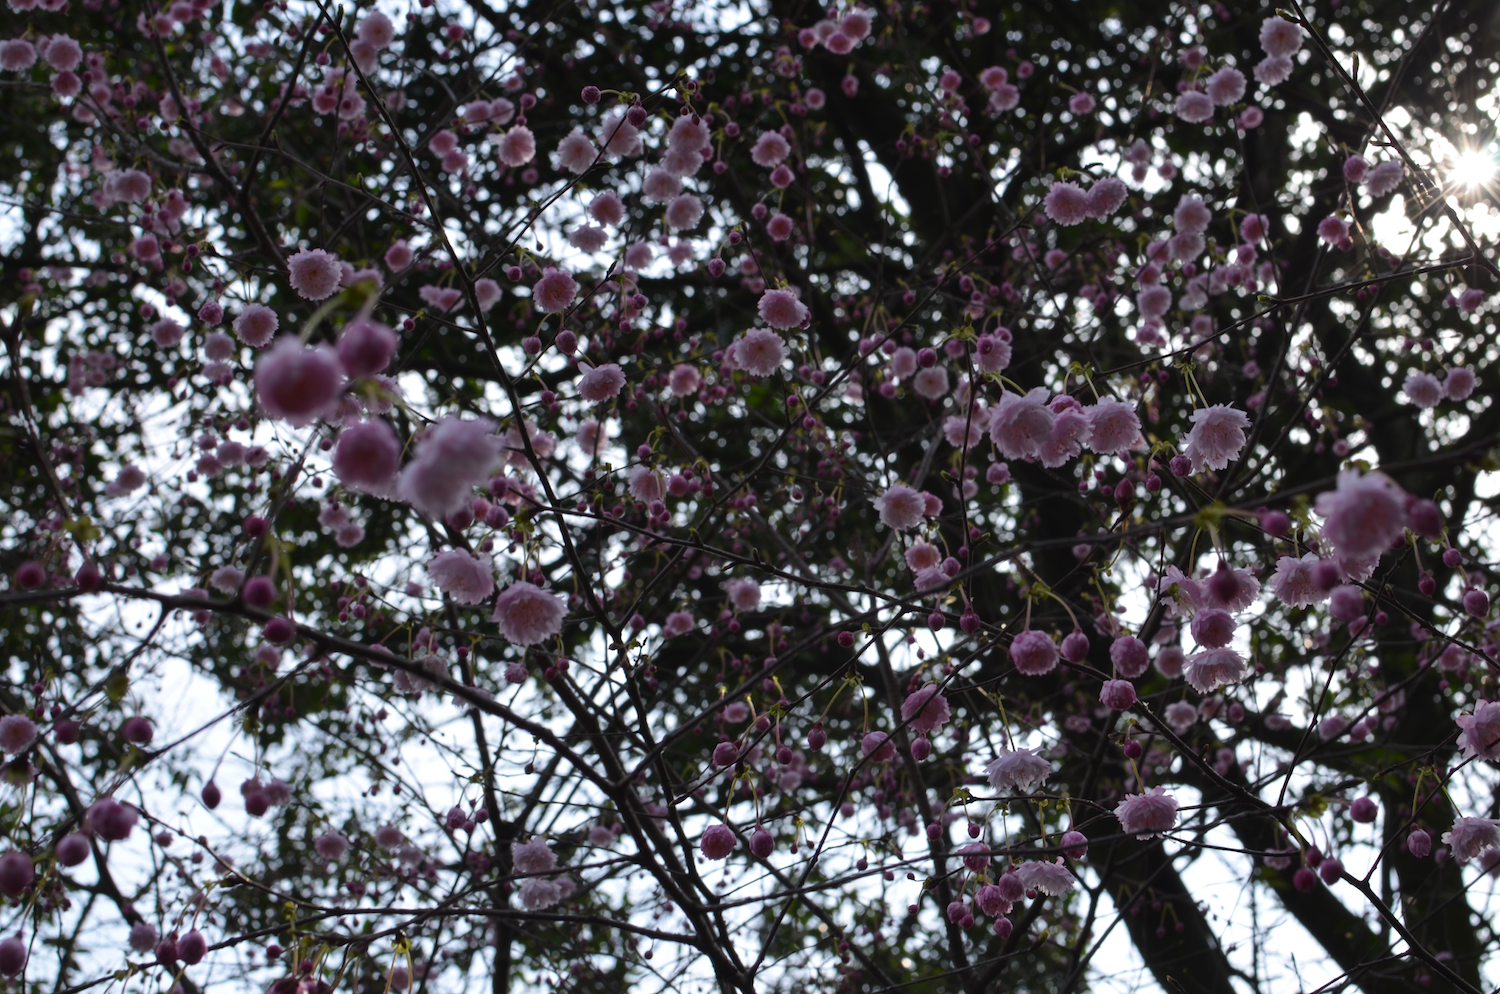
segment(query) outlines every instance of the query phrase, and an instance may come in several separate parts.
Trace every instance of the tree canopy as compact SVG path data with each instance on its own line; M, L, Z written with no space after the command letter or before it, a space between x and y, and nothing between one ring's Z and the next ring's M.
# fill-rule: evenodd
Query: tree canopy
M935 0L821 8L795 2L171 0L10 0L0 19L3 384L0 741L0 989L145 992L877 991L1484 992L1500 983L1492 872L1500 872L1500 713L1494 610L1497 442L1495 70L1500 11L1472 0L1340 0L1298 5Z

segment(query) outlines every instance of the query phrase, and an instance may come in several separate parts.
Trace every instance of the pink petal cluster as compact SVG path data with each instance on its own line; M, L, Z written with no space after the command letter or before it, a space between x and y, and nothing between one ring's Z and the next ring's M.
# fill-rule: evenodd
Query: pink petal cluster
M416 455L401 473L396 490L400 497L434 519L441 519L467 502L474 487L488 478L501 460L501 441L494 433L494 423L486 419L463 420L449 416L431 428L417 446Z
M1040 749L1025 748L1017 750L1004 750L983 769L991 787L997 790L1014 789L1029 791L1045 782L1051 776L1052 768L1050 761L1039 756Z
M305 299L316 302L326 299L338 290L343 276L342 266L337 256L321 249L300 251L287 259L287 263L292 289Z
M765 328L753 328L733 345L734 359L739 368L756 377L769 376L779 370L786 357L785 342L775 332Z
M592 403L600 403L618 395L626 382L626 378L618 363L603 363L587 370L578 379L578 391L581 398Z
M938 731L951 717L951 707L936 685L924 685L907 696L901 706L900 712L902 720L908 723L911 729L919 733L929 734Z
M347 427L340 434L332 462L334 473L345 486L382 496L387 493L400 467L401 445L395 433L387 423L377 419Z
M1374 472L1365 474L1353 469L1340 472L1335 490L1321 493L1316 498L1314 510L1325 519L1322 531L1322 538L1340 558L1353 560L1378 557L1400 536L1406 525L1406 496L1397 485L1382 473Z
M1190 461L1194 472L1202 472L1206 469L1222 470L1238 457L1246 442L1245 430L1251 425L1246 413L1227 405L1214 405L1194 411L1190 421L1192 425L1183 451Z
M1489 761L1500 760L1500 703L1481 700L1476 701L1472 714L1462 714L1455 721L1460 730L1458 740L1466 759L1477 758Z
M758 314L770 327L781 330L787 330L801 326L808 319L810 312L791 290L783 289L774 289L764 292L758 304Z
M498 625L501 636L516 645L534 645L551 639L560 632L567 610L566 603L559 597L542 589L527 581L516 581L506 588L496 600L492 620Z
M1500 848L1500 821L1484 818L1465 816L1454 819L1451 830L1442 835L1442 842L1450 847L1454 858L1461 866L1488 849Z
M1056 667L1059 657L1057 645L1049 636L1042 632L1028 629L1017 634L1009 647L1009 654L1018 671L1028 676L1040 676L1050 672Z
M483 554L475 555L460 548L439 552L427 565L428 574L437 588L459 604L472 605L484 602L493 592L495 588L491 556Z
M343 386L344 376L335 352L326 346L308 348L295 338L287 337L257 362L254 378L256 391L262 407L270 417L284 420L294 427L306 426L332 412Z
M874 501L881 522L896 531L907 531L918 526L926 513L926 500L922 493L905 484L895 483Z
M1172 829L1177 823L1178 804L1173 796L1166 793L1163 787L1158 786L1146 794L1129 794L1116 806L1114 813L1125 833L1134 835L1139 839L1148 839Z
M1211 648L1196 653L1188 657L1184 665L1183 674L1188 684L1201 693L1210 693L1222 686L1239 683L1244 679L1248 671L1245 660L1231 648Z

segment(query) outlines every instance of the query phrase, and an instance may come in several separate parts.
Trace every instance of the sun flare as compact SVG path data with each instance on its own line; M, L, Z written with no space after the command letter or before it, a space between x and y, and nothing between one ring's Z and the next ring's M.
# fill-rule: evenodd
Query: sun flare
M1492 154L1477 149L1461 152L1455 160L1449 174L1450 182L1463 188L1474 189L1488 184L1494 181L1500 168Z

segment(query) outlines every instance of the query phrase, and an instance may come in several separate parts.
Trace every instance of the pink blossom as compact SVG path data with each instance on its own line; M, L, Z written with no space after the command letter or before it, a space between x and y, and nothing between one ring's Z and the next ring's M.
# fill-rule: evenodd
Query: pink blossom
M572 304L578 293L579 285L568 273L548 266L544 271L544 275L532 288L532 295L535 306L544 313L560 313Z
M786 357L785 343L775 332L764 328L754 328L734 344L734 358L739 368L756 377L769 376L779 370Z
M669 377L669 388L674 397L685 397L691 395L697 391L701 383L701 376L696 367L685 364L679 364L673 368Z
M1124 183L1115 176L1106 176L1091 185L1087 193L1087 209L1090 217L1102 219L1116 213L1127 199L1128 191Z
M810 312L791 290L783 289L774 289L764 292L758 304L758 312L761 318L774 329L786 330L800 326L807 320Z
M1004 83L994 88L988 102L988 108L993 112L1009 111L1019 105L1019 88L1013 84Z
M760 585L754 580L746 578L733 578L726 582L725 587L728 598L735 610L743 612L753 611L759 608L761 597Z
M1307 607L1319 603L1327 597L1327 593L1319 590L1313 578L1313 569L1320 559L1315 553L1308 553L1299 558L1284 555L1278 559L1276 569L1269 582L1272 593L1284 604L1290 607Z
M1203 596L1202 601L1203 605L1232 612L1244 611L1257 598L1261 585L1250 572L1242 568L1230 568L1221 562L1219 570L1202 585Z
M76 69L82 58L82 49L77 41L66 35L52 35L42 47L41 55L50 67L62 73Z
M1411 403L1420 409L1429 409L1435 407L1443 398L1444 393L1443 386L1432 374L1414 369L1407 374L1402 389Z
M291 287L303 298L312 301L321 301L332 295L339 287L342 276L342 268L337 255L318 249L300 251L287 260Z
M1178 803L1172 795L1165 793L1164 787L1159 786L1146 794L1127 794L1114 810L1123 831L1144 840L1171 830L1177 824Z
M1029 791L1042 784L1050 777L1052 770L1051 762L1039 756L1040 749L1029 748L1016 750L1002 750L998 756L984 767L985 774L992 788L997 790L1014 789Z
M635 500L645 503L663 499L664 493L661 477L650 466L638 465L631 469L628 475L628 491Z
M575 175L581 175L596 161L599 151L583 133L581 129L575 128L558 144L557 155L558 167Z
M617 363L605 363L589 369L581 375L578 381L578 391L581 398L592 403L600 403L617 396L627 381L625 375Z
M1162 285L1158 284L1144 288L1137 296L1137 308L1143 317L1149 320L1161 318L1169 311L1173 302L1173 298L1169 289Z
M867 37L870 33L875 15L872 11L857 7L844 15L839 24L839 31L854 41L860 41Z
M517 168L531 161L535 155L536 145L534 134L525 125L516 125L498 137L495 143L497 147L500 160L507 166Z
M1212 100L1207 94L1194 90L1190 90L1177 97L1174 108L1175 115L1189 123L1202 123L1211 119L1214 111L1214 104Z
M947 371L941 365L920 370L916 375L912 384L913 390L920 396L930 401L937 401L947 394L949 389L949 383Z
M898 379L905 379L915 374L918 367L916 351L908 347L902 346L892 354L890 368L892 375Z
M599 251L607 244L608 236L604 229L595 225L581 225L573 230L569 235L569 243L583 252L594 253Z
M780 164L790 154L790 144L778 131L766 131L759 136L750 153L753 162L764 168L772 168Z
M732 829L722 823L718 823L705 830L700 841L700 849L705 858L715 861L725 859L737 846L737 840Z
M1368 162L1362 155L1352 154L1343 162L1342 172L1345 179L1352 183L1361 183L1366 177L1369 170Z
M1048 217L1060 225L1069 226L1079 224L1090 216L1088 195L1075 183L1063 181L1052 183L1044 199L1044 208Z
M624 218L625 214L624 203L618 195L610 190L597 195L590 201L588 209L590 216L601 224L612 226L617 226Z
M271 342L279 325L279 321L274 311L260 304L249 304L234 321L232 327L237 337L246 344L258 348L263 348Z
M704 204L695 194L685 193L672 199L668 205L665 214L668 226L674 230L688 230L696 227L702 218L704 211Z
M795 231L795 226L791 217L778 211L770 217L766 225L766 230L769 236L775 241L783 241Z
M1406 524L1405 495L1396 484L1382 473L1361 474L1358 470L1345 470L1338 475L1336 490L1318 494L1314 510L1325 519L1322 534L1324 540L1341 558L1360 559L1379 556L1400 536Z
M1484 304L1485 292L1478 287L1467 287L1460 295L1458 299L1458 308L1461 314L1471 314Z
M1492 702L1481 699L1475 702L1473 713L1459 715L1455 722L1461 730L1458 739L1466 759L1478 758L1490 761L1500 760L1500 702Z
M1067 395L1058 395L1049 406L1055 417L1053 426L1041 448L1040 461L1046 468L1056 468L1077 457L1091 441L1091 422L1087 411L1078 401Z
M1168 567L1158 582L1158 591L1161 595L1170 617L1178 617L1192 614L1202 606L1207 594L1199 582L1184 575L1175 565Z
M1210 76L1207 82L1207 94L1215 105L1223 106L1238 102L1243 98L1246 88L1246 79L1238 69L1225 66Z
M105 192L113 200L130 203L139 203L145 200L150 194L152 187L151 177L143 171L131 169L112 171L106 181Z
M338 832L334 831L319 835L314 841L314 848L318 855L326 860L337 860L341 858L347 853L350 844L348 838Z
M472 605L484 602L495 591L491 557L487 555L475 555L459 548L438 553L427 565L428 574L437 588L459 604Z
M562 599L526 581L516 581L506 588L497 599L491 620L499 626L500 633L506 640L518 645L533 645L549 640L560 632L563 620L567 612L566 604Z
M31 719L21 714L9 714L0 719L0 752L9 755L16 755L26 751L35 740L37 735L37 727Z
M1181 234L1200 234L1205 231L1212 219L1212 212L1202 199L1195 195L1187 194L1181 198L1173 213L1174 229Z
M662 633L664 638L674 638L692 632L696 626L692 613L685 611L678 611L669 614L662 626Z
M1112 663L1121 676L1133 679L1143 675L1149 666L1149 655L1145 644L1139 638L1129 635L1121 635L1113 640L1109 650Z
M706 124L695 115L681 115L674 119L666 137L669 148L695 153L711 144L711 134Z
M1237 624L1229 612L1218 608L1214 608L1199 612L1192 620L1190 630L1195 641L1206 648L1220 648L1228 645L1232 638Z
M681 191L682 186L680 178L664 168L656 167L647 172L642 184L642 195L647 203L666 204Z
M294 427L303 427L330 413L343 387L344 378L336 354L328 347L305 348L298 340L288 337L263 356L257 364L254 379L257 395L263 408L269 416L285 420Z
M1404 179L1404 165L1398 158L1379 163L1369 173L1365 181L1366 190L1373 197L1382 197L1394 191Z
M523 843L512 842L510 847L512 868L516 874L531 875L550 873L558 867L557 855L548 847L543 837L533 837L530 841Z
M540 910L552 907L561 902L565 896L564 881L537 877L523 880L519 889L519 897L524 908L531 910Z
M160 347L168 348L179 344L185 332L184 326L169 318L164 318L152 324L150 334L153 342Z
M1096 103L1095 99L1090 93L1083 92L1072 95L1069 100L1069 111L1076 115L1083 115L1091 113L1095 109Z
M640 155L644 147L639 131L624 118L625 113L623 109L606 116L601 122L598 133L599 143L612 155L626 158Z
M1347 222L1334 215L1329 215L1319 222L1317 230L1320 239L1329 246L1340 246L1349 236L1349 226Z
M1009 365L1013 353L1008 331L1005 337L994 334L980 336L976 342L975 361L983 373L997 373L1003 370Z
M1500 847L1500 821L1476 817L1465 816L1454 819L1451 830L1442 836L1442 842L1449 846L1456 861L1462 865L1486 850Z
M1103 454L1117 454L1131 449L1141 438L1141 424L1134 405L1111 398L1104 398L1085 409L1090 423L1089 446L1093 451Z
M900 708L901 719L914 731L925 734L930 734L939 730L951 718L951 707L937 686L929 684L918 688L906 697Z
M1040 457L1054 426L1055 414L1047 404L1048 390L1044 387L1037 387L1022 395L1007 391L1003 392L999 401L992 410L989 427L991 439L1006 459L1034 460Z
M874 501L881 522L896 531L906 531L918 526L924 517L926 504L923 495L911 487L901 483L895 483Z
M1136 703L1137 697L1134 686L1129 680L1118 679L1106 681L1102 684L1099 699L1104 706L1114 711L1126 711Z
M1191 417L1192 424L1183 452L1191 462L1194 472L1202 472L1206 469L1222 470L1238 457L1246 442L1245 430L1250 426L1248 415L1228 405L1214 405L1196 410Z
M347 324L337 344L337 354L345 372L351 376L370 376L385 370L398 345L397 336L386 326L365 318L357 318Z
M1017 634L1010 645L1009 654L1018 671L1029 676L1040 676L1050 672L1056 667L1058 660L1058 648L1052 638L1042 632L1028 629Z
M904 553L903 557L909 568L915 572L939 566L943 558L941 550L937 546L925 541L916 541Z
M474 281L474 292L481 312L488 312L501 298L502 292L497 282L490 278L481 278Z
M371 420L344 429L339 438L332 462L334 473L345 486L376 494L387 492L399 469L401 446L394 432L385 421Z
M944 419L944 436L947 442L956 448L973 448L983 439L990 412L987 408L977 407L969 414L951 415Z
M1446 398L1453 401L1460 401L1468 399L1473 393L1476 383L1476 377L1473 371L1465 367L1458 366L1449 369L1443 383L1443 393Z
M1055 862L1038 861L1029 861L1021 864L1015 871L1027 888L1049 896L1059 896L1072 890L1075 884L1075 878L1059 856Z
M1190 686L1201 693L1209 693L1221 686L1242 682L1247 673L1247 667L1244 659L1236 652L1228 648L1205 649L1188 657L1184 665L1184 676Z
M35 64L37 57L34 46L27 40L19 38L13 38L0 43L0 69L11 72L17 72L29 69Z
M486 480L501 459L501 440L494 435L494 423L486 419L463 420L449 416L432 427L418 443L415 456L401 473L397 487L399 496L433 519L440 519L470 500L473 487Z
M1256 80L1269 87L1278 85L1290 77L1294 67L1292 60L1285 56L1268 56L1256 65L1253 71Z
M1178 701L1167 706L1164 710L1164 719L1177 735L1182 736L1199 718L1197 706L1185 701Z
M1271 57L1290 57L1302 47L1303 39L1301 27L1279 16L1266 17L1262 23L1259 38L1263 50Z
M1008 72L1005 68L998 66L991 66L982 71L979 75L979 81L986 88L992 90L1008 82Z
M395 26L389 17L378 11L369 11L359 21L356 27L356 38L377 50L382 50L390 46L395 36Z

